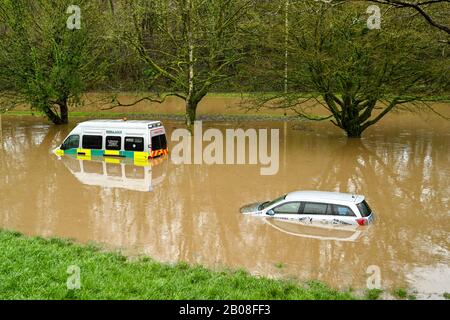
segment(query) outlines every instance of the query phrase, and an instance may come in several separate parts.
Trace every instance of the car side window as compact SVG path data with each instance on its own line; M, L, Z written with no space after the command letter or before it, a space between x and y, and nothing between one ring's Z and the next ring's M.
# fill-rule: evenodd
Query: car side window
M280 214L298 214L300 206L300 202L287 202L289 203L285 203L278 206L273 209L275 213Z
M354 212L349 207L340 205L335 205L335 215L340 216L356 216Z
M332 210L331 205L323 203L322 203L305 202L304 205L302 214L321 215L326 215L331 214Z
M71 135L65 140L62 146L62 149L65 150L76 148L79 148L80 136L78 135Z

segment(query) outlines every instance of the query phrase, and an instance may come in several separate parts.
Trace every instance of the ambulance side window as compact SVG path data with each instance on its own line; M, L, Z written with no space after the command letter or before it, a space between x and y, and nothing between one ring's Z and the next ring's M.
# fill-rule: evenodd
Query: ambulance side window
M65 140L61 147L61 150L66 150L75 148L79 148L80 138L80 136L78 135L71 135Z
M141 137L125 137L125 142L124 146L125 151L137 151L139 152L144 151L144 139Z
M84 149L102 149L102 143L103 137L101 136L88 135L84 135L82 141L83 150Z
M106 139L106 150L121 150L121 137L119 136L107 136Z

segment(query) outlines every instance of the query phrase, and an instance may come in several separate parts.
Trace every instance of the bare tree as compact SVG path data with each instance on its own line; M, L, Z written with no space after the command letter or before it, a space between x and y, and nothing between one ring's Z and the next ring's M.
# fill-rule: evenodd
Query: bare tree
M195 120L198 104L217 84L223 84L230 80L234 75L233 69L245 54L243 47L245 43L245 23L248 10L256 0L218 0L214 1L194 0L153 0L151 1L125 1L122 12L121 21L127 21L128 25L121 25L119 29L123 31L120 35L137 53L146 66L146 71L149 81L149 87L158 92L161 88L168 92L143 98L131 104L145 100L156 102L162 102L169 96L176 96L185 102L185 111L186 125L190 128ZM118 102L114 107L127 105Z
M320 4L312 0L291 4L290 14L291 18L289 42L290 71L289 76L289 91L272 94L263 94L246 104L250 109L269 108L290 110L301 117L313 120L329 120L335 125L345 131L348 137L359 138L366 129L379 121L394 109L418 110L418 108L431 108L425 101L445 93L449 86L448 75L450 68L450 61L438 42L430 40L430 32L411 27L411 21L407 21L408 25L392 11L383 14L383 28L379 30L371 30L367 28L364 4L351 2L327 3ZM278 42L284 41L281 33ZM279 60L286 58L280 53ZM326 113L318 112L321 108ZM280 69L279 78L283 76Z

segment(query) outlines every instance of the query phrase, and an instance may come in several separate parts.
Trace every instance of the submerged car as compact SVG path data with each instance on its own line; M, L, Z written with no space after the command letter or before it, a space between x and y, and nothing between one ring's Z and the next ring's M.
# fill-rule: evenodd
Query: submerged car
M372 223L374 219L374 214L362 195L357 195L345 193L316 191L295 191L282 196L272 201L261 202L248 205L241 208L240 212L244 214L257 215L284 220L293 220L306 223L321 223L351 225L356 225L363 226Z

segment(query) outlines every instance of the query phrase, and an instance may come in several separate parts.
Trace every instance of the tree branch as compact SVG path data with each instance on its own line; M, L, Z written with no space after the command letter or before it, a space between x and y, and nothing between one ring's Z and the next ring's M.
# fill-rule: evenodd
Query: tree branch
M446 25L441 24L437 22L427 13L425 11L422 7L430 4L443 3L449 3L449 0L434 0L426 1L419 3L413 3L405 1L399 0L367 0L367 1L381 4L385 4L393 6L399 8L411 8L417 11L421 15L425 18L425 19L430 25L443 31L450 35L450 27Z
M101 108L101 110L111 110L120 107L128 107L133 106L141 102L146 101L162 104L165 101L167 97L171 96L175 96L180 98L186 101L186 97L178 93L170 93L165 95L161 98L161 99L149 97L144 97L133 102L129 104L124 104L119 101L116 97L112 100L118 104L109 107Z

